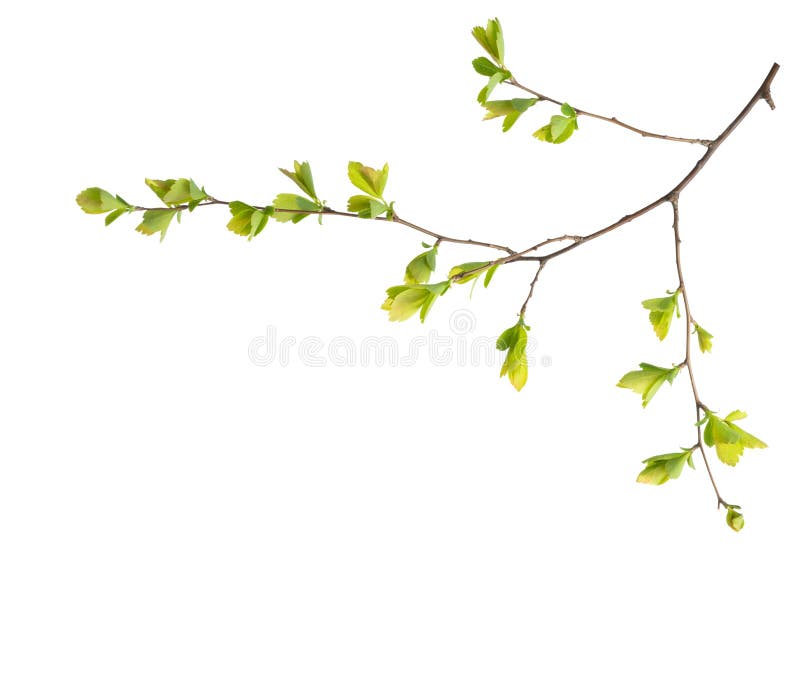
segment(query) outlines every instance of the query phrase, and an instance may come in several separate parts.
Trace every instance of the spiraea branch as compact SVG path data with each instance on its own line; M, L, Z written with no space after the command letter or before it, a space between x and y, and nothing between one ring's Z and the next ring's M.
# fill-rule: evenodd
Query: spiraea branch
M497 340L497 349L507 352L500 372L520 391L528 380L526 315L546 265L572 251L618 229L665 204L671 208L677 286L665 296L642 301L658 340L666 338L674 318L683 319L684 352L679 362L661 366L643 362L620 379L618 386L639 394L645 408L666 382L671 384L685 369L693 398L695 414L687 423L695 438L691 446L647 458L637 481L657 486L679 477L687 464L694 469L693 454L699 452L713 488L717 507L724 506L727 524L737 532L745 525L740 507L722 498L708 457L713 446L720 462L735 467L746 448L762 448L767 446L736 423L747 415L738 409L722 416L701 400L692 358L693 344L704 354L712 349L712 334L700 325L691 309L681 259L680 196L730 135L762 99L774 110L771 86L780 66L774 63L745 106L714 139L693 138L656 132L569 104L522 84L507 67L502 29L498 19L490 19L485 27L476 26L471 33L487 54L471 62L477 74L487 78L477 97L488 120L502 117L502 131L507 131L524 115L530 116L537 103L558 108L532 136L543 143L562 144L575 136L582 118L608 123L648 138L700 146L706 149L679 182L633 212L581 234L553 234L518 251L505 244L447 234L399 217L395 203L385 196L389 173L388 164L376 169L354 161L348 163L348 177L358 193L348 198L345 209L334 209L318 196L309 162L294 162L292 169L279 169L302 193L280 193L267 205L252 205L242 201L217 199L189 178L145 181L163 205L137 206L96 186L80 192L76 201L86 213L106 214L106 226L124 214L143 213L136 230L148 236L158 233L163 240L172 222L199 207L225 206L231 211L227 229L251 240L262 232L270 220L298 223L309 216L316 216L320 224L328 217L368 219L407 227L431 239L406 267L402 284L388 288L383 306L392 322L418 315L423 322L435 302L454 285L481 280L486 288L497 271L507 264L534 262L537 266L515 321ZM443 245L456 245L488 250L486 259L461 263L450 269L446 277L434 282L438 249ZM501 99L491 97L500 85L526 93L529 97Z

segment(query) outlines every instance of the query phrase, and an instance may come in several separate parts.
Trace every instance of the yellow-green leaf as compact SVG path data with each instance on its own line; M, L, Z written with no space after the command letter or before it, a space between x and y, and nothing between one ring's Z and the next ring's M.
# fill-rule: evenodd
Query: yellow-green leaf
M376 218L388 211L388 206L381 201L365 195L354 195L347 201L347 210L356 214L361 218Z
M279 170L296 184L300 189L317 203L319 202L315 189L313 178L309 163L307 161L301 163L294 160L294 172L281 168Z
M697 334L700 351L704 353L706 352L710 352L712 348L712 341L713 335L701 327L699 324L695 323L695 333Z
M637 482L655 485L662 485L670 479L676 479L681 475L683 468L691 458L692 450L683 450L685 451L654 456L643 461L646 465L637 478Z
M521 318L518 323L504 331L499 337L496 343L496 348L501 351L508 351L500 372L500 378L507 375L513 387L519 392L525 385L528 377L528 364L526 351L528 327Z
M195 184L193 180L184 178L163 180L151 179L146 178L145 182L164 203L169 206L173 206L193 202L198 202L207 198L207 194Z
M504 41L502 29L498 18L488 20L486 28L479 26L475 26L472 31L472 35L476 40L487 52L498 65L503 65L504 55Z
M502 128L504 132L508 131L522 114L540 100L536 98L514 98L516 99L490 101L486 101L483 105L488 110L483 120L487 120L502 116L504 117Z
M671 383L680 371L681 367L668 368L664 368L646 363L640 363L640 370L636 370L626 373L616 385L622 388L626 388L642 395L642 406L645 408L665 381Z
M642 306L649 311L649 319L659 340L663 340L667 336L671 323L673 317L678 310L678 304L677 299L679 291L664 297L654 298L643 301Z
M383 303L381 308L389 312L389 321L400 321L405 320L412 316L418 311L420 312L420 321L424 321L434 302L438 297L446 292L449 287L450 283L446 281L435 284L419 284L394 286L387 289L387 296Z
M229 204L229 209L232 215L231 220L227 223L227 228L238 235L245 236L251 239L262 231L266 225L269 217L273 212L272 207L267 207L263 209L258 209L243 202L239 201L234 201Z
M462 263L453 267L448 273L448 278L452 279L460 274L464 275L454 281L456 284L464 284L469 281L477 278L489 269L490 261L484 261L482 262L474 262Z
M116 210L120 210L124 212L131 207L121 197L112 195L108 192L98 187L92 187L84 190L76 196L76 201L83 211L90 214L98 214Z
M142 222L137 226L136 230L143 234L150 236L158 232L160 233L160 241L163 241L170 224L177 211L173 209L161 208L163 209L153 209L144 211Z
M277 195L273 201L274 214L273 217L280 222L286 222L290 221L297 223L309 215L309 213L298 213L292 211L303 211L320 212L320 205L305 198L299 195L286 193L282 193Z
M412 259L407 266L405 272L404 282L409 285L420 284L426 284L430 279L432 272L435 271L438 246L434 246Z
M732 529L737 532L741 531L745 524L743 515L738 510L738 506L728 506L726 514L726 524Z
M379 170L364 165L359 162L351 161L348 166L348 177L353 185L367 194L378 199L382 199L386 183L388 179L389 167L387 163Z
M740 410L736 410L723 419L708 411L705 418L704 441L709 447L714 446L721 461L729 466L736 466L745 448L767 448L766 444L756 437L746 432L733 422L745 418L746 414Z

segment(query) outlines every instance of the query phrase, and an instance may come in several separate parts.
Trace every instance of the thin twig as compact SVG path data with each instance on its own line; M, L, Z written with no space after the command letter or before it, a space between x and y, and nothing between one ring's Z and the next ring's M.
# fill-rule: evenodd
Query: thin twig
M382 217L366 218L372 220L390 222L395 222L409 228L432 237L440 242L486 247L502 251L512 255L516 253L512 248L499 244L468 239L463 239L452 237L437 233L394 215L392 218ZM308 210L275 208L273 212L312 215L332 215L353 218L359 218L358 213L346 212L325 207L321 210ZM182 205L153 207L136 206L132 207L131 211L183 211L189 209L189 204L180 204ZM194 206L196 207L215 205L229 205L230 202L210 197L206 200ZM258 210L262 210L264 206L252 206Z
M519 313L520 319L524 318L526 312L527 306L533 294L536 285L540 275L542 271L545 266L546 262L540 262L536 272L531 282L528 294L520 309Z
M621 121L615 117L610 117L591 112L572 106L577 114L605 121L634 132L642 136L664 140L709 146L712 141L704 139L694 138L686 138L651 132L641 129ZM563 102L542 94L521 84L513 77L505 81L506 84L513 86L533 95L540 100L550 102L559 106L563 105Z
M700 400L691 358L691 327L695 322L692 316L682 267L681 254L681 240L679 228L679 194L674 194L670 200L673 211L673 226L676 268L679 284L678 289L681 293L685 312L685 356L681 366L687 369L694 401L696 420L697 441L692 450L699 449L717 499L717 506L723 505L727 507L727 502L722 498L714 478L703 443L702 432L700 427L701 411L706 409L705 405Z

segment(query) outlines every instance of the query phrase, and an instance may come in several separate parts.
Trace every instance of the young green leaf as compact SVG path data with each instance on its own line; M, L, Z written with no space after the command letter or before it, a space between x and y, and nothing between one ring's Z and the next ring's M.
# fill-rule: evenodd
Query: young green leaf
M500 264L495 264L488 269L484 278L484 287L487 288L493 277L495 273L500 266Z
M297 184L297 186L319 206L320 202L316 194L312 174L308 161L300 163L294 160L294 172L281 168L279 170L290 179Z
M660 367L647 363L640 363L640 370L636 370L626 373L617 384L618 387L629 389L642 395L642 406L646 407L664 382L672 382L680 371L681 367L665 368Z
M561 107L562 115L553 115L549 124L542 127L533 134L536 138L545 142L557 144L565 142L572 134L578 128L576 111L565 102Z
M476 279L486 272L490 263L488 260L481 262L476 262L462 263L453 267L448 273L448 278L452 279L460 274L464 275L453 281L458 284L464 284L471 280Z
M369 195L377 199L382 199L386 183L388 178L389 168L388 164L384 164L383 168L379 170L366 166L358 162L351 161L348 165L348 176L352 184L357 188Z
M238 235L245 236L250 240L261 232L267 224L268 219L273 213L273 209L270 205L262 209L258 209L240 201L234 201L229 204L229 209L233 218L228 222L227 228Z
M643 301L641 306L650 311L649 319L659 340L663 340L667 336L673 316L677 312L679 312L677 299L679 291L665 297L654 298Z
M704 329L698 324L694 323L695 328L694 332L697 334L700 351L703 353L710 352L712 347L712 341L713 335Z
M637 482L655 485L662 485L670 479L677 479L680 475L685 465L691 461L692 450L683 450L685 451L654 456L643 461L646 465L637 478Z
M438 246L434 246L412 259L407 266L405 272L404 283L408 285L425 284L430 280L431 274L435 269Z
M347 201L347 210L356 214L361 218L375 218L388 211L388 206L383 202L365 195L354 195Z
M473 68L478 74L490 77L495 74L502 71L503 69L493 63L485 57L478 57L472 61Z
M520 391L526 384L528 375L528 365L526 352L528 327L521 318L518 323L504 331L497 340L496 348L501 351L508 351L500 372L500 377L508 375L509 380L516 390Z
M497 117L504 116L502 128L504 132L508 131L522 114L540 100L536 98L516 98L508 100L486 101L483 106L488 110L483 120L493 119Z
M723 419L710 412L706 412L706 416L700 423L705 423L704 438L706 445L715 447L719 458L724 463L731 466L736 466L745 448L766 448L767 446L763 441L746 432L733 422L746 418L746 413L736 409Z
M486 28L479 26L473 28L472 34L476 40L487 52L498 65L502 66L504 58L504 41L500 21L496 18L488 21Z
M480 104L484 105L497 85L511 77L511 73L506 70L501 70L490 76L490 77L487 83L478 93L477 100Z
M739 506L729 505L726 510L726 524L732 529L737 532L741 531L745 524L743 515L739 512L740 508Z
M86 214L99 214L111 211L119 210L125 212L132 207L118 195L115 197L108 192L98 187L92 187L84 190L76 196L76 202ZM107 220L106 224L111 224Z
M389 321L400 321L408 319L420 310L420 319L423 323L435 300L446 292L450 285L449 281L434 284L420 284L393 286L387 289L387 297L384 301L381 308L389 312Z
M280 222L286 222L290 221L297 223L309 215L309 213L297 213L291 211L308 211L317 212L321 211L321 205L296 194L281 193L277 195L273 201L274 213L273 217Z
M142 222L136 228L136 230L148 236L160 231L160 241L163 241L173 217L178 211L171 209L163 209L144 210Z
M146 183L161 200L168 206L173 206L188 203L198 203L208 198L204 190L200 188L190 179L180 178L182 179L155 180L157 179L145 179Z
M109 225L124 213L130 212L129 207L124 209L119 209L112 211L106 216L105 221L105 225L107 226Z

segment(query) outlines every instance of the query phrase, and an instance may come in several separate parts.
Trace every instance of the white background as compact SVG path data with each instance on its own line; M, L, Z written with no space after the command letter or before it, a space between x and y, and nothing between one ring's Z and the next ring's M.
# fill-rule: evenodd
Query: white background
M41 3L7 9L0 32L3 69L0 387L0 671L22 672L349 672L797 672L797 576L796 297L798 107L796 25L783 2L359 3L231 3ZM134 232L138 218L124 217L109 227L78 209L73 198L85 186L100 185L136 203L157 204L142 179L191 176L217 197L263 203L293 187L276 169L311 160L319 194L339 208L353 191L346 179L347 160L392 166L387 192L403 217L450 235L495 240L519 248L551 235L591 232L661 195L693 166L703 148L648 139L587 118L569 143L550 147L529 136L556 110L541 103L503 135L498 121L482 122L471 27L497 14L505 26L508 65L520 80L545 93L656 131L712 138L737 114L776 60L775 111L760 103L682 196L685 271L695 317L716 336L712 355L696 355L701 398L715 410L748 410L745 427L769 443L767 450L749 450L735 470L713 462L724 498L742 505L747 525L739 535L727 530L702 467L658 489L634 483L642 458L692 444L692 400L684 374L643 412L636 396L613 385L641 360L665 364L681 360L680 330L659 344L639 303L676 285L667 206L548 265L527 314L536 343L528 386L519 394L498 377L499 363L436 364L424 353L413 366L309 366L295 348L286 365L254 366L249 344L273 328L279 339L392 337L403 354L414 337L451 336L451 313L468 310L476 319L466 339L489 338L514 323L535 266L517 263L499 271L490 289L456 287L437 303L428 321L390 324L378 306L424 238L402 227L346 219L269 225L251 244L227 231L225 208L205 208L172 225L164 242ZM439 268L487 257L482 250L443 245Z

